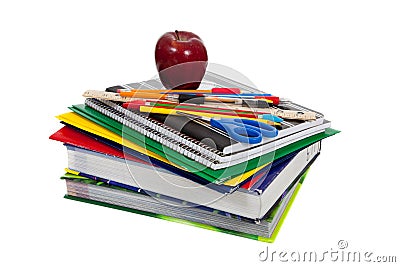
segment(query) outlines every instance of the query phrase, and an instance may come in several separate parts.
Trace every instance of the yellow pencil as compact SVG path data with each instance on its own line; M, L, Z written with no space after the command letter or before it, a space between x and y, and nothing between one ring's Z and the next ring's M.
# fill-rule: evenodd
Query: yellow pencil
M212 118L238 118L237 116L233 116L220 114L215 114L196 111L184 110L185 111L180 110L161 108L149 106L141 106L140 108L140 112L148 113L152 113L170 115L183 115L179 113L183 113L190 114L192 115L205 117ZM282 124L278 123L269 120L252 118L245 118L251 120L255 120L259 122L262 122L267 124L277 126Z

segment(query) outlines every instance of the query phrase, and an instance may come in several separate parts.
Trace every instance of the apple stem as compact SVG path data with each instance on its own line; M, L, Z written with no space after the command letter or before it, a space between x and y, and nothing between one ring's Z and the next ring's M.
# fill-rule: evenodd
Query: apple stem
M176 36L178 40L180 40L178 32L178 30L175 30Z

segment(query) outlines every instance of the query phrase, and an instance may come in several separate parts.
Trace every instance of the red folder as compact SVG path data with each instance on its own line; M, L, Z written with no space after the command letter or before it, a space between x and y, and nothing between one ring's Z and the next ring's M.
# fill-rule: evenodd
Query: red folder
M53 140L62 142L67 144L101 153L108 155L117 157L149 165L152 165L147 162L135 157L128 154L125 154L122 150L115 148L97 140L94 138L70 127L65 126L50 136L49 138Z

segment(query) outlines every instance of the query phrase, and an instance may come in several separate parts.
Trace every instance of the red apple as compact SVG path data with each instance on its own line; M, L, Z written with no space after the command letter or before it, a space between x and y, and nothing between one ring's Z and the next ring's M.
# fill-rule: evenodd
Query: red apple
M206 70L208 58L206 49L201 38L192 32L180 31L176 31L174 32L168 32L161 36L156 44L155 55L156 64L160 79L164 86L168 89L197 89L199 86Z

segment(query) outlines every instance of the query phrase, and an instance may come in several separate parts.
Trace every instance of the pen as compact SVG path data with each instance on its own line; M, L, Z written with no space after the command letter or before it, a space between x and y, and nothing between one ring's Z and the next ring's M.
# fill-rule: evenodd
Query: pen
M148 106L141 106L140 108L140 112L148 113L152 113L170 115L179 115L179 112L183 112L175 109L160 108ZM238 118L237 116L225 115L220 114L216 115L211 113L192 111L185 110L184 113L188 113L188 114L206 117L212 118L216 117L223 118ZM260 118L247 118L250 120L254 120L260 122L261 122L272 125L279 125L281 124L268 120L267 120Z
M281 103L288 102L289 100L285 98L281 98L276 96L273 96L269 94L235 94L237 95L231 94L233 95L211 95L214 97L224 97L233 98L252 99L263 99L268 100L274 105L278 105Z
M271 120L271 116L265 116L266 114L270 114L276 117L272 117L272 118L279 117L283 119L302 120L316 120L316 113L311 111L289 110L285 110L273 107L271 108L257 108L239 107L234 105L226 104L220 105L222 104L216 105L214 104L200 105L184 103L185 104L179 104L179 106L191 106L194 110L203 108L207 108L217 110L228 110L232 111L236 113L243 112L247 112L255 114L262 118L264 117L268 120ZM173 102L163 101L157 102L153 100L144 100L144 105L151 108L151 106L168 109L173 109L177 104ZM127 102L124 107L129 108ZM278 118L273 121L282 121Z
M234 98L224 97L202 96L197 96L190 94L189 95L183 94L177 95L171 94L173 95L168 95L166 98L167 100L176 101L180 103L186 103L203 104L207 102L228 103L234 104L237 105L241 105L251 107L257 107L261 108L268 107L268 103L270 103L273 101L262 99L248 99Z
M106 92L120 93L121 96L128 97L134 97L134 94L138 92L147 93L156 93L167 94L165 93L174 94L193 94L198 96L201 95L212 96L208 94L210 94L214 97L244 98L261 99L267 99L272 101L272 104L277 105L280 103L289 101L286 99L277 97L267 93L241 93L240 88L213 88L210 90L163 90L141 89L127 89L121 86L114 86L106 89Z
M209 104L205 105L201 105L185 103L178 104L174 102L167 101L141 100L137 100L135 101L123 103L123 107L128 109L132 109L139 110L141 106L148 106L164 108L175 109L181 109L197 111L203 111L219 113L223 112L233 114L240 117L248 117L259 118L268 115L263 119L273 120L271 121L280 122L284 120L276 116L270 114L268 109L262 109L262 112L258 112L252 109L248 109L244 107L239 109L227 104L221 105L213 105Z
M279 105L279 103L285 102L289 101L287 99L276 97L278 96L273 96L269 94L236 94L226 95L216 94L208 95L208 94L204 96L206 96L218 98L225 98L244 99L262 99L267 100L274 105Z
M229 110L219 110L215 109L203 108L200 107L196 109L194 109L190 107L177 105L178 106L171 106L159 107L161 108L172 109L180 111L192 111L208 113L215 114L232 116L248 118L260 118L259 115L252 113L244 113L236 112ZM124 103L123 107L124 107L131 110L140 110L140 107L146 105L143 105L135 103ZM274 120L270 118L262 118L272 121L279 122L277 121L281 118L278 118ZM151 107L155 107L157 106L153 106ZM129 105L124 105L127 104Z
M162 90L140 89L133 89L130 91L126 91L124 90L119 92L120 95L126 97L137 97L136 94L139 93L147 93L168 94L189 94L187 93L194 94L218 94L222 95L231 94L240 94L240 89L236 88L213 88L210 90L199 90L201 89L195 90Z

